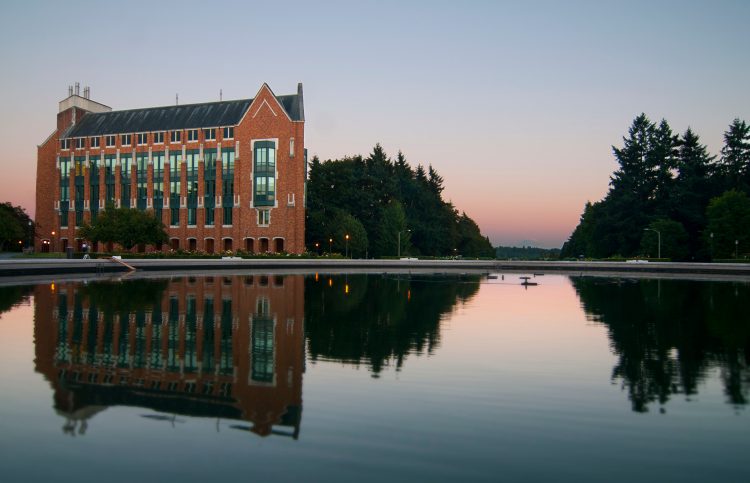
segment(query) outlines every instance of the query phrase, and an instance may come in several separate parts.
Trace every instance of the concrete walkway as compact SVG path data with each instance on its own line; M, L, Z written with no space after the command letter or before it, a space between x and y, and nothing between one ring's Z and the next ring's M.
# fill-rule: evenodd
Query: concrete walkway
M329 259L300 259L291 257L287 259L125 259L137 272L238 271L278 270L313 272L349 272L360 271L375 272L408 271L414 270L439 272L444 271L497 272L512 271L535 273L595 274L654 274L680 276L708 275L750 280L750 264L733 263L681 263L665 262L647 263L575 261L571 262L479 260L413 260ZM75 260L59 259L0 259L0 278L11 278L37 275L96 274L127 272L129 268L108 259Z

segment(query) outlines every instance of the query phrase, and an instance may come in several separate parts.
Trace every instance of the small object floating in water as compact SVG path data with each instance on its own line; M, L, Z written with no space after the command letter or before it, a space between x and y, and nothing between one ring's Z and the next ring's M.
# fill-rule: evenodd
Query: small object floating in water
M520 276L522 277L518 277L522 280L521 285L526 287L529 286L535 286L539 284L535 282L531 282L528 280L532 277L524 276Z

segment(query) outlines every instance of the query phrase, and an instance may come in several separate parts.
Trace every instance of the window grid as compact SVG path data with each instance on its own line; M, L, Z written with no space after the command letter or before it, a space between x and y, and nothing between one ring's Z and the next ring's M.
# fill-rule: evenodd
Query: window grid
M273 206L275 201L275 169L276 155L275 143L272 141L257 141L254 147L254 165L253 174L254 178L253 189L254 193L253 200L255 206Z

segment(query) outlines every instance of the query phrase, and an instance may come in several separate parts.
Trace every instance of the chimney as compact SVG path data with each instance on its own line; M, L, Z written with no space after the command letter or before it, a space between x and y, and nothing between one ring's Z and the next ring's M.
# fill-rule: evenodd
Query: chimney
M85 86L83 90L83 97L86 99L90 99L90 88L89 86Z
M69 85L68 90L68 97L72 96L73 94L73 86L71 85Z
M80 84L79 82L75 82L75 94L76 96L80 96Z
M296 103L297 101L297 108L299 117L301 121L305 120L304 112L303 89L303 85L300 81L298 84Z

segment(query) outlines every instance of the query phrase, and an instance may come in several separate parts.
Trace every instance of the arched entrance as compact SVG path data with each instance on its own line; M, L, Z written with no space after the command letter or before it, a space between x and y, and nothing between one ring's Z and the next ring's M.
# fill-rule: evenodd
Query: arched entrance
M227 252L233 250L233 242L232 238L224 238L223 241L223 251Z
M174 238L170 239L170 248L175 251L179 250L180 246L180 240L177 238Z
M261 253L265 253L269 252L269 239L267 238L260 238L259 241L260 242L259 251Z
M282 253L284 250L284 239L282 238L275 238L274 241L274 251L277 253Z
M204 241L205 249L206 253L211 254L213 254L215 250L215 242L213 238L206 238Z
M191 251L196 251L197 249L197 240L194 238L189 238L187 239L188 245L188 250Z
M245 241L245 251L249 253L253 254L255 249L254 244L254 239L252 238L246 238Z

